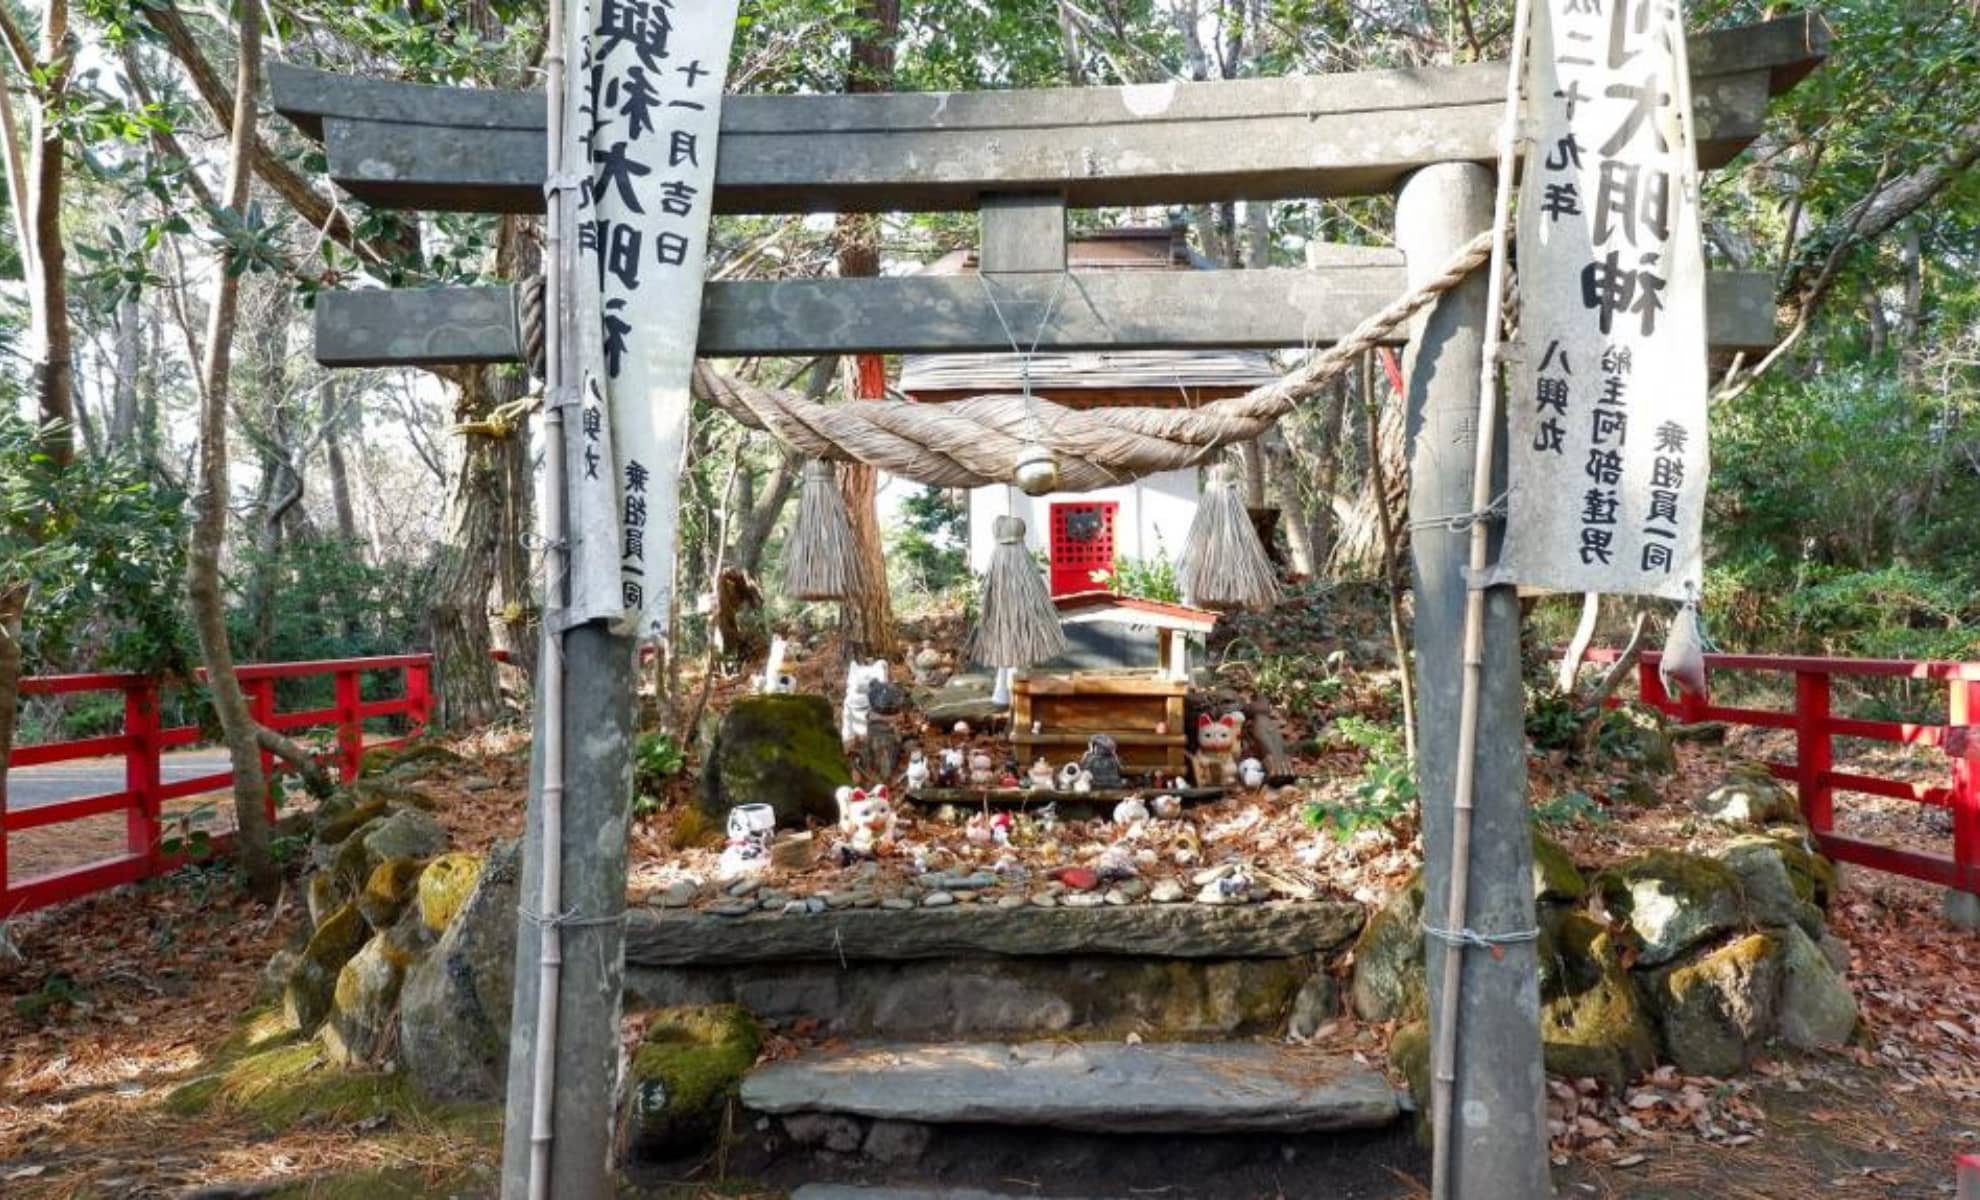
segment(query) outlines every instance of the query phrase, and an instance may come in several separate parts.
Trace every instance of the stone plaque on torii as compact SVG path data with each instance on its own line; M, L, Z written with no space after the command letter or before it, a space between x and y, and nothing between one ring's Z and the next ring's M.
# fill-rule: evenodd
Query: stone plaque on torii
M1004 307L1044 314L1036 349L1283 348L1332 344L1406 291L1420 287L1491 224L1497 130L1505 114L1506 63L1312 77L988 93L731 97L722 107L714 210L731 214L978 210L982 217L981 271L996 275ZM324 145L330 177L351 195L377 206L435 211L542 212L547 114L542 95L371 81L272 64L275 108ZM1487 286L1475 272L1411 321L1406 363L1423 810L1427 859L1449 858L1467 539L1450 515L1470 512ZM927 277L713 282L704 289L697 351L704 357L1003 351L1011 346L989 294L973 279ZM1066 208L1393 194L1397 195L1397 250L1321 246L1307 269L1079 275L1061 303L1049 302L1066 271ZM1523 943L1467 974L1458 1028L1463 1129L1451 1152L1460 1194L1545 1194L1539 1035L1515 1016L1538 1011L1533 944ZM316 304L317 358L328 367L430 366L521 361L526 342L514 288L500 287L326 292ZM1487 588L1477 745L1477 860L1497 890L1477 898L1480 923L1508 929L1532 925L1517 601L1510 586ZM1827 55L1828 32L1818 16L1804 14L1688 39L1699 166L1723 167L1762 132L1768 99L1790 88ZM1707 281L1708 339L1717 353L1758 350L1774 342L1772 277L1758 272L1713 272ZM600 1193L610 1116L587 1112L557 1153L560 1180L568 1153L588 1194ZM610 1059L566 1058L558 1049L559 1074L585 1078ZM1442 912L1449 867L1430 871L1426 912ZM609 964L566 985L616 988L620 974ZM621 930L590 929L606 959ZM576 699L580 705L619 704L600 687ZM572 709L564 728L609 715ZM590 1051L616 1055L614 1041L591 1039Z

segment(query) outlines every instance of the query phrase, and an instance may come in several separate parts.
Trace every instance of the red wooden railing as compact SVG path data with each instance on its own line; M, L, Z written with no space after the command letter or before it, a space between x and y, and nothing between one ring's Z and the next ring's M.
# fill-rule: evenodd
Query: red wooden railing
M163 781L162 752L196 743L201 737L197 726L160 727L159 692L166 682L154 676L122 673L26 677L20 686L22 695L122 692L125 712L123 733L13 748L12 769L108 756L123 756L126 786L119 791L58 801L29 808L0 809L0 919L159 874L184 864L185 851L165 852L163 804L232 787L232 769L170 782ZM413 735L425 727L431 712L431 655L417 654L306 662L240 665L236 673L256 720L278 732L334 726L337 746L324 757L333 762L340 781L356 779L365 749L363 723L369 719L403 715ZM122 855L13 882L9 878L8 839L14 833L119 812L126 816L125 850ZM332 676L334 702L328 707L281 713L276 706L276 686L279 680ZM361 675L379 670L401 670L405 683L400 697L374 701L362 700ZM278 767L271 754L262 752L263 770L272 780ZM222 849L229 834L212 839ZM403 737L372 744L396 745Z
M1711 672L1746 671L1792 674L1796 686L1793 712L1719 705L1707 697L1668 695L1657 672L1658 653L1644 654L1636 672L1643 701L1684 722L1711 721L1793 731L1797 748L1794 763L1769 762L1774 776L1795 782L1803 814L1826 855L1837 860L1916 878L1966 892L1980 893L1980 663L1711 654L1705 658ZM1833 829L1835 792L1847 790L1950 809L1953 818L1952 853L1944 855L1884 845L1838 834ZM1945 723L1922 724L1841 717L1831 714L1832 680L1840 676L1898 678L1940 682L1947 686ZM1833 738L1840 736L1940 748L1949 753L1949 777L1942 783L1918 783L1834 770ZM1590 651L1589 661L1614 662L1620 655L1612 651Z

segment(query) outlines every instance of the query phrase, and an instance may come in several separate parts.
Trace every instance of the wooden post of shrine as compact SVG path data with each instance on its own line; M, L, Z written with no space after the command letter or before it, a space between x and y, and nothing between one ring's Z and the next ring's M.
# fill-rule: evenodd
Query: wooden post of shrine
M1452 877L1452 835L1469 533L1461 525L1439 521L1470 512L1487 281L1478 271L1415 320L1405 362L1411 459L1410 513L1414 578L1420 796L1425 863L1425 920L1442 922ZM1535 943L1515 942L1488 954L1425 937L1431 1013L1440 1005L1445 954L1464 954L1447 1195L1462 1199L1549 1196ZM1518 600L1513 587L1494 587L1488 591L1479 709L1467 927L1490 933L1530 930L1534 924L1530 834L1525 802L1526 762ZM1433 275L1450 254L1490 225L1494 175L1476 164L1448 163L1424 167L1406 180L1398 196L1397 240L1406 257L1411 287ZM1502 438L1495 474L1505 471Z

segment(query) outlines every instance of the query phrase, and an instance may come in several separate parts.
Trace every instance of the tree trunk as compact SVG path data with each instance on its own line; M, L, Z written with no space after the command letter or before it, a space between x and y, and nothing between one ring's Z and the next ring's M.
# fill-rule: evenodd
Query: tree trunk
M324 384L325 435L326 465L330 481L338 540L357 549L361 559L368 561L372 558L371 547L366 543L358 525L344 445L344 420L337 408L339 390L334 378Z
M142 348L142 309L136 297L127 295L118 304L115 326L115 374L107 444L112 451L128 449L136 439L139 423L138 382Z
M189 548L188 591L212 698L229 749L234 775L237 860L249 892L263 900L273 900L280 886L280 871L272 856L257 726L240 691L226 629L219 563L228 516L227 417L232 344L239 302L240 278L225 271L225 253L207 331L199 445L199 485L193 501L196 515ZM251 4L241 7L239 62L226 188L227 209L244 213L249 196L250 154L257 112L255 98L260 62L261 7Z
M898 651L876 504L877 472L863 464L847 464L837 473L848 512L855 549L852 592L842 603L844 633L851 653L867 657L895 657ZM846 89L849 93L885 92L891 88L895 69L895 48L900 22L900 0L860 0L856 11L863 27L853 40ZM879 274L879 220L872 214L842 214L839 219L840 241L838 264L840 277L852 278ZM869 388L856 391L857 399L878 399L881 390Z

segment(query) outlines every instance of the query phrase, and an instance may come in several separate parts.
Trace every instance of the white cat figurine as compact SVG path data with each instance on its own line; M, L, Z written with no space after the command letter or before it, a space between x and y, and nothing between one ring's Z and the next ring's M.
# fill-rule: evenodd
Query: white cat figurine
M924 753L920 748L911 750L905 774L907 788L911 791L919 790L927 786L930 778L930 768Z
M868 791L839 789L840 831L847 835L851 851L861 857L871 857L877 852L893 848L898 821L893 812L887 787L883 785Z
M888 664L883 658L868 662L853 661L849 669L841 721L842 742L848 748L867 736L870 708L868 684L888 680Z

